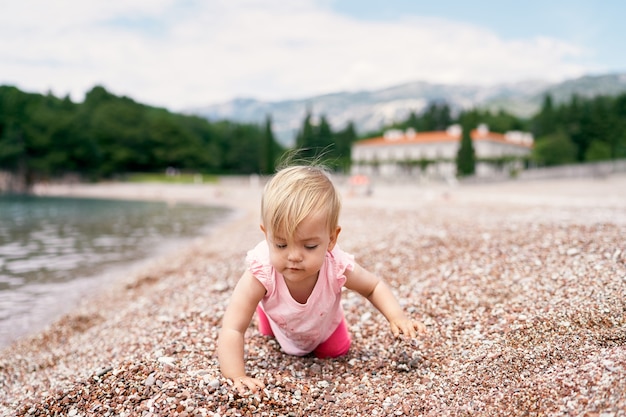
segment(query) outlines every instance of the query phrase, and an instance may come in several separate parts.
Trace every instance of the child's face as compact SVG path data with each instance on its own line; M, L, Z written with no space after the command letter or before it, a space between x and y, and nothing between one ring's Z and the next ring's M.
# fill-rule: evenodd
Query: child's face
M261 227L265 234L269 246L270 260L274 268L283 275L286 280L293 284L306 283L316 279L325 259L326 252L333 249L340 231L340 226L330 233L324 214L312 214L303 220L297 228L294 236L290 238L283 236L279 232L273 233L265 229L263 225Z

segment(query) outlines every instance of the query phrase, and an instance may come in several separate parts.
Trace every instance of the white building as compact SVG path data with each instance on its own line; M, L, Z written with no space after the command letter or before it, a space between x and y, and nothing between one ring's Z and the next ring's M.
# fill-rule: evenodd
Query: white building
M462 136L462 131L460 125L452 125L445 131L440 131L417 133L411 129L405 132L396 130L386 132L384 136L362 140L352 144L352 174L384 177L415 176L437 179L449 179L456 176L456 159ZM476 175L483 177L499 174L512 175L523 168L523 159L530 154L534 141L531 134L517 131L504 134L490 132L487 126L483 124L471 132L471 136L476 157Z

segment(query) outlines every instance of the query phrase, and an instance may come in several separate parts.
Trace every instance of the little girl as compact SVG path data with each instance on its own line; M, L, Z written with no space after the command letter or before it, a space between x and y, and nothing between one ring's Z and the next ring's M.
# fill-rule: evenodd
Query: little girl
M279 171L265 187L261 204L261 227L266 239L249 252L246 259L248 267L236 286L224 315L218 343L218 355L221 372L225 377L233 380L235 389L242 393L247 389L255 391L265 386L262 382L246 374L244 364L244 335L256 310L258 317L259 330L262 334L275 337L285 353L293 355L305 355L312 352L319 358L339 357L347 353L351 343L340 301L342 286L357 292L370 301L387 319L395 338L402 334L416 338L416 331L423 334L426 326L408 318L384 281L357 264L352 256L342 251L336 243L341 230L338 220L341 205L339 195L323 169L315 166L292 166Z

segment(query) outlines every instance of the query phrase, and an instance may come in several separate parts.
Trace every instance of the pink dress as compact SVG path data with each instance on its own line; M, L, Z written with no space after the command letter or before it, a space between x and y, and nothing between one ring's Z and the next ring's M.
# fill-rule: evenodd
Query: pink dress
M323 342L327 340L344 320L341 304L341 296L342 288L346 280L345 271L351 271L355 265L353 256L344 252L336 244L332 251L327 252L324 263L319 273L318 279L313 291L305 304L301 304L292 298L282 275L274 269L270 262L268 245L265 240L248 252L246 260L249 269L253 275L266 289L266 294L259 305L266 315L274 335L285 353L300 356L305 355L313 351Z

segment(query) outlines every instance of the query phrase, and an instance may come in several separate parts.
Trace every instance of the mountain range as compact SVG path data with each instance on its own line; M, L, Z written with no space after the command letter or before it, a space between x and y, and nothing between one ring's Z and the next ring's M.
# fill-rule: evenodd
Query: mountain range
M247 123L264 123L268 114L272 119L272 128L277 140L286 146L292 146L306 114L309 110L314 118L324 114L334 131L342 129L351 121L359 135L378 130L387 124L406 119L412 110L418 114L432 102L446 102L454 114L464 109L475 108L488 109L496 111L501 109L520 117L530 117L538 111L546 94L550 93L555 103L567 102L574 93L584 98L602 95L616 95L626 92L626 72L617 74L589 75L556 83L538 80L489 86L469 85L446 85L417 81L377 90L353 92L340 92L293 100L275 101L264 101L248 98L239 98L226 102L188 110L184 113L197 115L213 121L224 120Z

